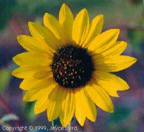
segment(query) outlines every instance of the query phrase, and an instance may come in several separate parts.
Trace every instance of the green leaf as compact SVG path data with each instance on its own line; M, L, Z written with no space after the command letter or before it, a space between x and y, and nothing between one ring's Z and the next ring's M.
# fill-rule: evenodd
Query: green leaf
M0 120L1 123L3 123L13 120L19 120L18 116L14 114L6 114L8 115L4 115Z
M24 110L23 108L24 112L24 113L26 117L30 122L36 119L37 116L34 114L34 108L35 102L24 102Z
M0 92L3 92L4 90L7 86L9 82L11 77L10 70L8 69L2 69L0 72Z

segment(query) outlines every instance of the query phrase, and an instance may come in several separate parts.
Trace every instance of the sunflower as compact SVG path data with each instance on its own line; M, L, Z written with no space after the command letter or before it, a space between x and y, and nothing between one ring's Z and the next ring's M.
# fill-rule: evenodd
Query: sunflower
M13 59L16 64L21 66L12 72L13 76L24 79L23 80L19 87L27 92L24 96L24 101L36 101L34 109L35 114L38 114L47 110L47 116L49 121L52 121L59 117L62 126L67 126L74 116L75 116L80 125L83 126L86 118L94 122L97 116L97 107L98 107L107 112L113 113L114 107L110 96L119 97L117 91L121 91L128 90L129 88L128 84L118 76L111 73L116 72L126 69L136 62L135 58L123 55L120 54L126 49L127 43L123 41L116 41L121 30L117 29L111 29L101 33L104 21L103 15L98 15L90 22L88 11L83 9L74 17L71 11L67 5L63 4L59 13L59 21L53 16L47 13L44 14L43 20L44 26L31 22L28 23L29 30L32 36L21 35L17 37L18 41L23 48L27 51L16 55Z

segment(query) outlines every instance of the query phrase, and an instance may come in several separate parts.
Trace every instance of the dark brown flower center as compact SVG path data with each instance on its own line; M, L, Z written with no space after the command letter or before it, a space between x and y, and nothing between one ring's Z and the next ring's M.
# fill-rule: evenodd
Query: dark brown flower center
M81 48L74 46L71 45L64 48L59 49L54 55L53 60L53 62L51 66L52 68L53 74L53 78L54 76L55 81L63 87L68 88L76 88L84 85L90 80L92 76L92 72L94 71L94 68L91 56L88 54L86 49Z

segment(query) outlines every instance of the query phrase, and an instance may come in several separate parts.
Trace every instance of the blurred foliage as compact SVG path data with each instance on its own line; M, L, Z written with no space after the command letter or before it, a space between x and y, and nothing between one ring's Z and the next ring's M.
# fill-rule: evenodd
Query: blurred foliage
M96 5L94 4L100 5L104 3L106 3L102 6L106 6L111 3L109 2L114 0L105 1L107 0L104 0L77 0L78 1L70 0L35 0L37 1L31 0L22 0L24 1L17 0L17 7L18 5L20 9L24 10L29 14L43 15L40 13L46 12L44 11L48 11L51 12L56 10L60 7L62 3L66 3L70 5L73 5L74 3L76 9L77 7L80 8L81 6L85 6L87 5L92 6L93 4Z
M8 85L11 78L10 70L5 68L3 69L1 69L0 72L0 92L3 92Z
M10 121L15 120L19 120L18 116L14 114L6 114L8 115L4 115L0 120L0 121L2 124L7 122Z
M138 50L139 53L141 51L141 47L140 46L143 42L144 40L143 35L144 37L144 32L142 31L137 30L133 29L129 29L128 32L128 36L130 39L130 44L135 47L134 50Z
M124 121L130 114L130 109L126 108L128 107L122 106L118 106L115 108L115 112L112 114L111 114L108 122L112 122L116 123Z
M0 0L0 31L2 29L8 24L9 20L12 16L15 4L16 4L16 1L14 0Z
M24 102L23 105L23 113L24 113L27 120L31 122L35 120L37 116L34 114L34 106L35 102Z
M24 1L17 0L17 7L19 11L25 13L22 15L26 14L30 14L28 15L32 14L36 14L37 16L39 15L43 15L40 13L44 13L42 12L50 10L54 7L57 7L58 3L60 3L59 1L55 0L37 0L36 2L33 0L22 0Z
M132 3L135 4L139 4L143 2L143 0L128 0Z
M17 10L18 8L19 12L15 12L16 14L20 12L24 13L22 15L24 16L26 14L31 15L35 15L37 16L42 15L46 12L53 13L53 14L57 14L59 9L64 2L72 7L74 7L74 11L75 10L82 8L91 8L96 9L93 7L104 7L100 9L108 9L108 7L111 7L111 9L118 7L116 5L123 3L124 7L128 1L133 3L135 6L135 4L136 3L130 0L126 1L127 0L119 0L121 1L113 0L75 0L77 1L71 0L35 0L25 0L19 1L21 0L16 0L17 5L16 8ZM138 5L142 3L142 0L139 0L139 2L135 2L138 3L137 6ZM123 8L124 12L126 9L127 11L129 10L128 6L127 8Z
M114 113L110 115L110 117L107 122L106 126L108 130L108 131L113 132L117 131L118 132L134 132L134 129L135 125L133 125L133 122L130 123L126 121L131 119L129 119L131 114L131 109L130 109L126 106L120 105L115 107L115 111Z

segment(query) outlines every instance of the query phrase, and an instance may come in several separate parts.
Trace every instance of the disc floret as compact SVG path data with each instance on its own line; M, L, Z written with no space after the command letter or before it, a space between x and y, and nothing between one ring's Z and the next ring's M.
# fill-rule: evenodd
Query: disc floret
M53 75L55 79L55 81L61 85L62 86L66 88L76 88L85 85L91 78L93 70L94 70L91 56L88 54L87 50L82 48L71 45L63 48L61 48L54 54L53 61L53 62L51 66L52 67Z

